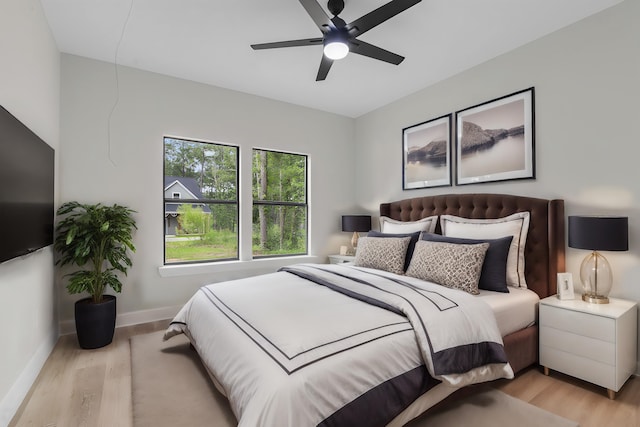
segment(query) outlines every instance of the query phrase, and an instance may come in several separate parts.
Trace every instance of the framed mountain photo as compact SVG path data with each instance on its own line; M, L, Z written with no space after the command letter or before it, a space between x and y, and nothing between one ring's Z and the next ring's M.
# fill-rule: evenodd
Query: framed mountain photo
M535 178L534 87L456 112L456 185L519 179L528 179Z
M403 190L445 186L451 186L451 114L414 125L403 129Z

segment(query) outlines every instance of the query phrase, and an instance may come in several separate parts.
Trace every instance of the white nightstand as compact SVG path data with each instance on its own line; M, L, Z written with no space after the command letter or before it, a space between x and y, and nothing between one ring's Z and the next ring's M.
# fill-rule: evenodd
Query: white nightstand
M355 261L355 256L343 255L339 255L335 254L337 255L328 255L330 264L338 264L351 262Z
M637 362L636 358L637 334L637 310L635 302L611 298L609 304L589 304L580 299L570 300L560 300L554 295L541 300L539 314L540 364L544 367L544 371L547 376L550 368L595 384L607 388L609 398L614 400L615 394L635 371Z

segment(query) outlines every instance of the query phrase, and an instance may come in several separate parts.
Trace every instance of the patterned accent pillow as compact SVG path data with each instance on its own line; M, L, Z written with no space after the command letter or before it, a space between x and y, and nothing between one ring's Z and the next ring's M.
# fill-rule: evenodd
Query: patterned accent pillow
M398 274L403 274L405 258L407 250L411 237L386 238L376 237L364 237L358 240L355 262L355 266L371 268L382 270Z
M436 283L451 288L459 289L474 295L479 294L478 284L486 252L489 247L489 243L473 244L458 244L420 240L415 244L414 256L405 275Z
M391 238L404 237L410 237L410 239L406 254L404 265L404 272L408 267L414 250L415 244L420 238L422 232L418 232L403 234L399 233L395 234L390 234L378 232L373 230L368 232L367 236L370 237Z

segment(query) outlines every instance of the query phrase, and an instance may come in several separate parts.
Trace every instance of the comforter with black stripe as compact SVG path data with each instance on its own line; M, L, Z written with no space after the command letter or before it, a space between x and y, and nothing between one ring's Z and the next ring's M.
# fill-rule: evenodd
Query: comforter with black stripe
M505 356L500 335L491 309L472 295L420 280L371 269L340 265L302 264L283 268L277 273L203 286L175 317L165 335L165 339L180 333L187 334L218 387L228 398L240 426L291 427L316 426L383 426L388 424L413 401L437 386L461 387L469 384L514 376Z

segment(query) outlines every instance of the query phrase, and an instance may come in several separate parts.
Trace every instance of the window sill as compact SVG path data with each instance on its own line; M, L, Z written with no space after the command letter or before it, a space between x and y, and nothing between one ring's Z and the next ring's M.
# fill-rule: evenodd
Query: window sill
M160 266L158 270L161 277L174 277L192 275L215 273L245 271L253 271L261 274L269 271L274 272L279 268L288 265L300 263L321 263L326 262L326 257L307 255L302 256L280 257L259 259L248 261L226 261L205 263L191 264L169 265Z

